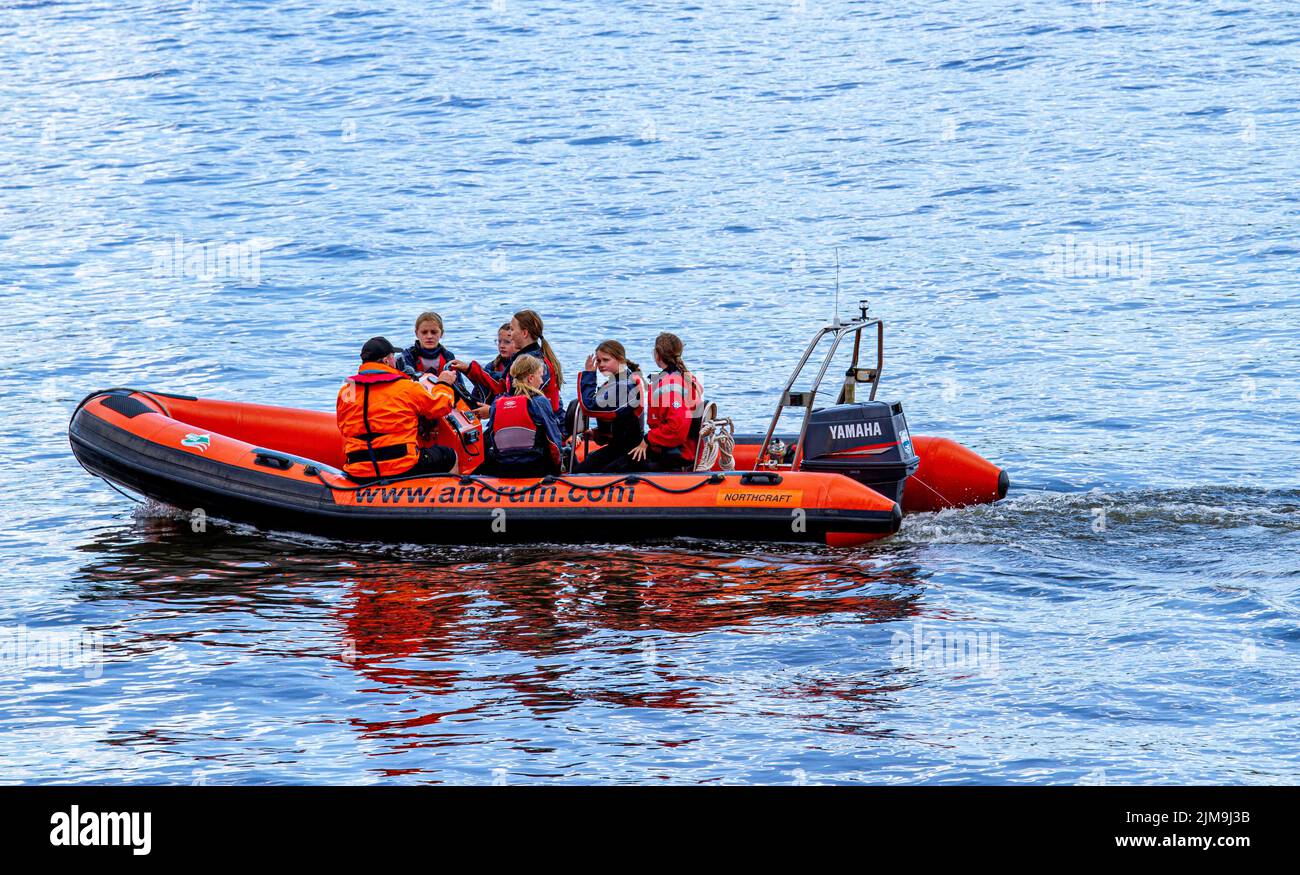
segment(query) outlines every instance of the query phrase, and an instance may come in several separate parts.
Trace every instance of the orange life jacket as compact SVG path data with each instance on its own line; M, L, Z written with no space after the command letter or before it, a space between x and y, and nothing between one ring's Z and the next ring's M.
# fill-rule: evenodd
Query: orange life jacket
M453 408L454 394L449 386L438 382L428 391L402 373L381 363L363 363L357 375L349 378L338 394L336 406L338 427L344 439L345 473L355 477L395 477L414 466L419 460L418 434L420 418L434 419L444 416Z

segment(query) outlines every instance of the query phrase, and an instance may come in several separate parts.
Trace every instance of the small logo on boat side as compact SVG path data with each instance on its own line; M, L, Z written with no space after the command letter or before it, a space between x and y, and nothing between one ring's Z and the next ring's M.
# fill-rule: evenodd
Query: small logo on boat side
M716 495L715 504L719 506L728 505L759 506L777 506L798 507L802 501L802 490L721 490Z
M843 425L830 425L831 436L833 440L840 440L848 438L863 438L883 435L880 422L868 422L866 423L854 423Z
M184 446L196 448L205 453L211 444L210 436L206 434L188 434L181 440L181 445Z

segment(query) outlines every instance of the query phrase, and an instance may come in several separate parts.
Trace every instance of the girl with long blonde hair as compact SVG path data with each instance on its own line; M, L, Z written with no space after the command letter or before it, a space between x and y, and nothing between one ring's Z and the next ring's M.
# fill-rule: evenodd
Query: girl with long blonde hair
M544 364L534 356L515 357L508 372L510 390L493 401L485 427L485 459L477 472L504 477L536 477L560 473L562 434L549 402L542 390Z

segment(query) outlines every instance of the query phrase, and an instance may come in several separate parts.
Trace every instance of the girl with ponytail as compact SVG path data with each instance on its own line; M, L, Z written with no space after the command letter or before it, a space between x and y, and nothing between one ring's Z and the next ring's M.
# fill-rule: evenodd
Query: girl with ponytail
M539 314L529 308L515 312L511 324L515 345L518 350L526 352L535 344L541 355L537 355L550 369L557 384L562 384L563 376L558 358L543 335L543 322Z
M646 408L648 430L644 439L628 454L639 470L654 471L694 470L700 413L703 407L703 393L699 382L688 369L683 359L684 343L674 334L664 331L655 339L654 360L662 370L651 383Z
M508 373L511 390L493 400L485 427L485 460L476 471L485 474L506 477L536 477L560 474L563 438L548 400L540 389L545 364L531 355L514 358Z
M633 462L628 452L643 442L644 432L642 423L646 385L635 362L629 360L624 345L615 340L604 340L586 360L583 371L579 374L577 403L595 424L582 435L584 439L600 444L600 448L589 453L575 469L577 473L611 473L627 470ZM597 370L608 378L601 386L597 386Z
M531 356L540 360L543 365L541 390L550 402L557 419L561 408L559 388L562 381L562 373L559 362L552 348L542 335L543 325L541 317L533 310L525 309L517 312L509 323L514 350L511 363L523 356ZM509 373L503 380L493 379L478 362L451 361L450 367L467 374L474 384L495 394L509 391L510 379Z

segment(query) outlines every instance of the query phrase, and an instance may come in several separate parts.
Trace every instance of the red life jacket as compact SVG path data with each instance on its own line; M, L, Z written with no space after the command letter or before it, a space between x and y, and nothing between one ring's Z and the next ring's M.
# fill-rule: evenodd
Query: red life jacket
M514 392L513 382L508 373L508 369L504 369L500 376L495 376L476 361L471 363L468 375L472 383L495 395L508 395ZM552 363L539 352L516 353L516 357L520 354L533 355L541 360L545 367L542 391L550 403L554 412L559 413L561 407L560 388L554 377L554 368Z
M418 342L402 351L403 361L419 373L440 373L453 358L453 354L440 344L437 348L437 357L431 360L424 357L422 348ZM433 361L432 367L425 368L424 361Z
M554 366L548 362L548 381L543 391L550 402L554 411L558 414L561 409L560 388L558 382L554 376Z
M509 395L498 398L494 403L492 417L492 436L493 446L501 453L517 452L531 450L536 447L537 433L538 429L529 410L528 395Z
M646 409L648 430L646 436L647 443L662 450L679 449L686 458L693 458L696 452L699 429L698 414L703 404L703 393L698 381L692 374L688 383L678 371L665 371L660 374L650 388L650 399Z
M555 376L555 364L547 357L542 348L540 339L536 339L528 346L521 350L517 350L512 358L512 362L521 355L532 355L541 360L544 366L543 386L541 388L543 393L551 403L553 411L557 413L561 412L560 388ZM513 391L512 381L507 373L505 380L507 392Z

